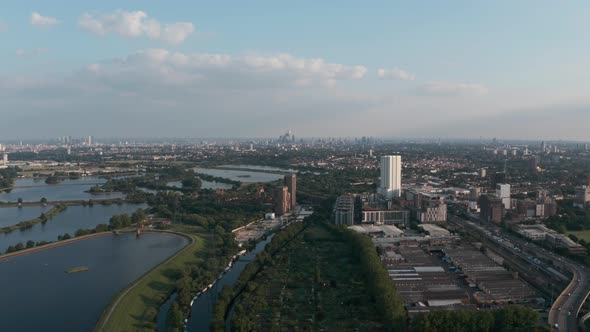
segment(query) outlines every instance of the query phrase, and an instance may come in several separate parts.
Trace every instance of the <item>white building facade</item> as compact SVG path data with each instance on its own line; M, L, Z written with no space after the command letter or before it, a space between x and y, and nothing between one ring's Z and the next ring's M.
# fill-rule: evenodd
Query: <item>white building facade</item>
M380 190L381 194L387 198L400 197L401 193L401 156L397 155L391 155L389 156L382 156L380 160L381 175Z

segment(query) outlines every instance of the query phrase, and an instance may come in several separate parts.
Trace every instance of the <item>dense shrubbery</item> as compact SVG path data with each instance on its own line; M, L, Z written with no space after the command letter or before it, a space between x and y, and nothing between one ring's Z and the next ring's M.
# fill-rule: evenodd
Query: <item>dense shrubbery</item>
M445 331L464 332L475 331L479 332L494 331L536 331L541 329L537 325L539 317L537 313L529 308L518 306L511 306L496 310L478 311L456 310L448 311L444 310L431 312L415 318L412 324L412 330L418 332L441 332Z
M19 169L15 167L9 167L4 169L0 169L0 188L9 188L13 186L14 182L14 180L17 176ZM9 189L5 190L9 192Z

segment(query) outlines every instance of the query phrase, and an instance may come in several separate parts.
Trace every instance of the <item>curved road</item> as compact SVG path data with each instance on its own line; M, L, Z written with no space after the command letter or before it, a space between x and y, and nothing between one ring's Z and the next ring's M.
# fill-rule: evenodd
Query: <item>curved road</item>
M578 330L578 322L577 317L582 306L587 298L590 291L590 283L588 280L588 273L587 269L569 261L564 261L566 265L573 274L572 281L557 298L554 303L549 312L549 317L548 319L550 326L559 331L574 331Z

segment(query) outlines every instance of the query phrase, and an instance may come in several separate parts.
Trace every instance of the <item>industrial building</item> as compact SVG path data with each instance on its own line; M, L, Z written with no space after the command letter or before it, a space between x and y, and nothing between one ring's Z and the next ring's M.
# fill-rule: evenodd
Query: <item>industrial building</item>
M368 224L370 225L357 225L349 226L349 229L353 230L359 233L373 236L390 237L399 237L405 232L393 225L382 225L378 226Z
M462 247L450 248L444 248L445 259L449 262L465 276L464 281L466 285L475 290L473 297L478 304L485 303L519 303L528 302L536 298L536 293L527 283L520 279L516 273L510 272L490 259L479 250L472 246L467 245Z
M516 231L526 238L532 241L543 242L551 247L564 248L568 250L568 252L575 254L586 254L587 252L583 246L575 242L565 235L548 228L545 225L539 224L533 225L520 225L516 226Z
M333 220L335 224L340 225L353 225L355 215L354 211L355 199L353 195L343 195L338 197L334 206L333 213Z
M441 261L435 257L425 248L417 246L401 246L395 249L391 248L383 251L382 259L393 283L395 284L398 293L402 298L406 306L422 306L435 307L460 305L469 303L469 299L466 290L459 285L443 267Z
M371 223L376 225L380 225L384 224L389 225L400 225L406 228L409 224L409 211L405 210L387 210L375 209L368 207L363 207L361 219L361 223Z

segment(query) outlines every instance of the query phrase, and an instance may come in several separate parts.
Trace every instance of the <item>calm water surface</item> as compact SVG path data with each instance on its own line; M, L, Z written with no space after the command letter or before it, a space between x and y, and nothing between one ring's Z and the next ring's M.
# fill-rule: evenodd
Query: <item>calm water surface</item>
M107 199L120 198L126 195L118 193L95 195L85 192L98 183L105 183L106 179L95 177L83 177L78 179L67 179L57 184L46 184L44 178L35 179L31 178L16 179L13 189L8 193L4 192L0 193L0 201L9 202L17 202L18 198L22 198L25 202L38 202L44 197L50 201L77 200L100 199Z
M39 217L43 213L49 211L53 206L32 206L30 207L10 207L0 208L0 228L3 227L13 225L23 221L27 221Z
M297 172L297 171L293 169L281 168L272 166L254 165L249 165L245 164L235 165L228 164L224 165L221 165L221 167L236 168L250 169L268 171L290 172Z
M144 233L138 240L134 234L110 235L81 241L9 259L0 260L0 285L3 285L0 303L1 331L91 331L105 308L117 293L150 269L188 244L188 240L177 235L167 234ZM66 274L64 270L79 266L87 266L90 270L78 273Z
M121 214L125 213L130 214L134 212L139 208L147 208L147 204L123 204L119 205L115 204L109 205L104 205L96 204L93 206L69 206L62 212L46 222L45 224L40 223L35 225L31 228L23 231L17 230L10 233L0 234L0 252L4 252L10 246L21 242L25 243L29 240L36 241L56 241L58 236L67 233L73 236L76 230L93 228L102 223L108 224L111 217L116 214ZM37 211L37 207L23 207L22 210L33 209L33 211ZM31 212L33 215L37 212ZM3 207L0 211L2 214Z
M201 173L213 176L227 178L229 179L246 183L259 182L269 182L281 179L285 176L281 174L258 172L247 171L233 170L227 170L212 168L194 168L194 172Z

